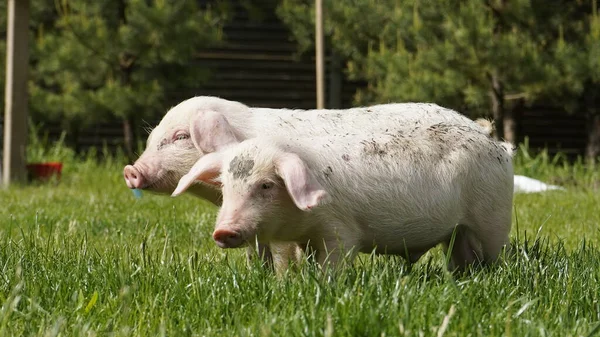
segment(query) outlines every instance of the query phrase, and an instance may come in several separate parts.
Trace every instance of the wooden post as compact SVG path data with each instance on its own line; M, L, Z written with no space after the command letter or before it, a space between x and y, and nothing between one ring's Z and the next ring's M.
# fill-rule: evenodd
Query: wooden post
M6 67L5 102L4 135L3 160L3 168L2 173L4 186L8 186L11 182L22 181L26 180L26 166L27 118L27 98L28 62L29 54L28 49L29 17L29 0L8 0L7 15L7 44Z
M316 42L315 40L316 48L316 83L317 109L324 109L324 98L325 94L324 81L324 58L323 25L323 11L322 0L315 0L315 28Z

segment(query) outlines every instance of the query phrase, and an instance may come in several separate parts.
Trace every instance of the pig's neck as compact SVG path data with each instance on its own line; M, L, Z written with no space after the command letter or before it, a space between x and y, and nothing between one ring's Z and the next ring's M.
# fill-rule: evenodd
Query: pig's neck
M285 124L282 124L281 116L288 118L295 112L297 113L302 110L273 109L267 108L251 108L245 111L225 112L225 116L234 129L233 131L238 139L242 141L246 139L253 138L259 135L267 133L268 134L276 133L277 130L287 128Z
M315 240L320 237L323 233L322 219L318 216L318 212L304 212L296 208L286 216L284 222L276 234L276 239L282 241L292 241L304 243Z
M191 186L187 191L193 195L200 198L207 200L217 206L220 206L222 202L222 198L220 190L213 188L203 184L198 183Z
M285 229L279 233L281 241L292 241L304 245L308 243L313 246L319 248L323 243L326 245L333 245L341 243L350 247L356 246L360 249L360 242L361 232L353 218L348 211L341 212L332 205L324 205L310 212L299 212L286 219Z
M252 109L241 111L226 111L223 113L229 123L232 127L234 133L238 140L242 141L246 139L256 137L256 120L262 118L256 116L260 116L260 113L258 114Z

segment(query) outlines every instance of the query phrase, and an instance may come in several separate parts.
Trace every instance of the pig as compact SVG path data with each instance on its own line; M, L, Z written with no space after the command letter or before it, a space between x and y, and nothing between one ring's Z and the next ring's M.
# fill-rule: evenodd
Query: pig
M426 126L441 122L453 123L466 126L485 134L489 134L488 123L476 123L456 112L434 104L422 103L405 103L385 104L341 110L300 110L257 108L252 108L238 102L207 96L198 96L184 101L172 108L152 131L147 140L145 151L135 163L124 168L124 177L128 187L168 194L172 193L181 177L188 172L197 160L204 155L214 152L227 145L260 135L277 135L300 134L307 136L326 135L335 132L339 133L358 132L383 132L390 129L410 129L421 126ZM195 184L187 188L189 192L216 205L220 205L221 195L219 188L205 184ZM270 249L259 245L257 249L268 263L273 259ZM288 247L280 247L279 251L287 252L294 251ZM247 250L250 257L253 253L253 246Z
M318 264L336 266L343 256L353 257L360 251L402 255L413 261L439 243L448 247L454 237L449 268L461 270L474 263L495 261L510 238L513 192L512 145L494 140L485 134L463 125L442 122L432 125L375 134L349 134L318 137L300 137L258 136L201 157L180 181L172 195L179 195L197 181L222 186L223 204L218 214L213 239L221 248L236 248L253 239L265 245L271 242L289 242L310 247L315 253Z
M428 103L395 103L339 110L301 110L258 108L251 108L241 103L210 96L199 96L184 101L172 108L151 132L146 143L146 149L135 163L124 168L124 179L129 188L144 189L160 193L171 194L180 179L202 155L213 152L231 140L239 141L260 135L286 135L292 133L298 133L307 136L317 136L335 132L382 132L389 129L412 128L418 126L426 126L441 122L449 122L467 126L486 134L491 132L487 124L479 119L476 123L453 110ZM189 192L217 204L219 203L220 193L203 185L191 187Z

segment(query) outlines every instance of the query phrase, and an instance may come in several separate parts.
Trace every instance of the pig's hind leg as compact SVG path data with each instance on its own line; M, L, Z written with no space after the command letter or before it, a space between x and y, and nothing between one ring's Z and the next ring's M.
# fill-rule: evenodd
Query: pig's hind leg
M455 227L454 232L447 240L444 244L446 254L451 254L451 259L448 268L452 271L456 270L460 272L465 270L470 265L475 265L482 261L484 256L482 249L481 244L472 231L467 226L459 225Z
M499 257L505 247L509 248L510 243L509 236L511 228L513 191L511 176L509 183L501 185L501 188L495 187L498 184L487 186L489 187L480 193L478 198L469 201L469 206L466 216L462 221L480 244L482 254L480 257L485 264L489 264L495 262ZM487 193L492 190L496 193Z
M486 263L491 263L497 260L505 247L510 248L510 242L509 235L511 228L511 219L512 213L498 209L491 212L478 222L478 227L474 229L478 240L481 244L483 259Z
M511 227L511 214L510 209L508 212L500 208L489 209L485 212L480 212L478 216L471 216L465 224L457 227L454 245L452 253L453 263L460 268L476 262L487 264L495 262L497 260L505 246L509 245L509 234Z

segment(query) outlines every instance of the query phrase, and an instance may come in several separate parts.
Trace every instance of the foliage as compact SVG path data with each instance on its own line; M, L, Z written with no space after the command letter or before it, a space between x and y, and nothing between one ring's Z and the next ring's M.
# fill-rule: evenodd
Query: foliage
M578 1L562 0L549 2L540 0L492 1L470 0L458 3L448 0L424 1L414 0L356 0L345 2L325 0L325 31L331 47L348 60L347 71L351 78L366 80L370 85L356 96L358 102L419 101L432 101L473 115L488 115L496 98L502 106L516 100L528 104L541 101L566 106L575 112L586 86L590 85L597 90L599 65L598 12L595 1ZM290 28L303 50L310 48L313 40L314 23L312 1L302 0L284 0L277 11Z
M67 162L72 163L76 160L75 151L65 145L66 132L63 131L57 141L50 145L48 139L48 133L41 134L41 127L34 125L30 120L29 134L28 132L29 138L27 149L26 157L29 163L50 162Z
M95 2L80 0L56 0L56 20L48 25L36 26L32 57L31 106L34 114L47 116L77 126L86 125L110 116L139 120L165 110L166 93L201 82L207 78L207 69L189 66L196 52L201 48L213 45L222 39L221 27L227 19L227 7L222 5L200 8L196 1L140 0L99 1Z
M36 30L53 25L56 18L56 14L53 6L48 5L47 2L41 1L30 1L30 27L35 27L36 29L30 30L30 35L29 42L35 41L35 34ZM5 93L4 89L5 85L6 57L6 39L2 38L0 41L0 65L0 89L0 95L3 103ZM7 33L7 1L0 1L0 36L6 37ZM4 107L2 103L0 110L3 111Z
M512 238L516 252L495 267L452 276L444 270L442 252L436 249L411 266L399 258L361 254L354 266L343 271L335 279L325 280L314 266L306 265L298 271L291 270L280 280L256 264L247 267L243 250L221 250L212 242L211 233L215 219L215 208L193 197L171 198L144 193L142 199L135 199L121 179L123 157L109 158L99 164L93 154L66 164L62 181L57 185L38 185L0 190L0 245L1 276L0 285L0 336L36 335L199 336L301 335L306 336L400 336L404 335L485 336L588 335L600 322L600 253L598 239L600 175L598 171L586 170L582 164L568 165L561 157L535 156L524 146L516 160L516 172L563 184L568 191L516 196ZM51 154L63 151L41 143Z

